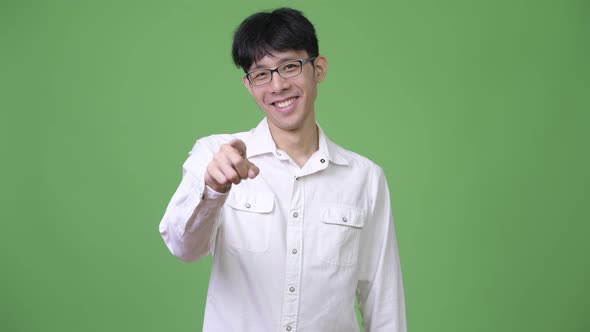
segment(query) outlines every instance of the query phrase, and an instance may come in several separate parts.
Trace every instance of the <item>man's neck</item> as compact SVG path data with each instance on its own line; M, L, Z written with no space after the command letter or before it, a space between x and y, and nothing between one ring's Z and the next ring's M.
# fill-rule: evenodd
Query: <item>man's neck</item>
M278 128L270 128L271 134L275 143L278 148L288 154L299 167L302 168L310 157L319 149L319 137L317 125L316 125L314 120L306 127L301 128L297 130L291 131L282 130Z

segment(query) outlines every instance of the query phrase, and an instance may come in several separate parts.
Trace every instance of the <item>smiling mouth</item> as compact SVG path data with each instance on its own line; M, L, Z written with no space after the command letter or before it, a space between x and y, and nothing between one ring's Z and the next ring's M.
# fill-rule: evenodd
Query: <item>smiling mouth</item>
M281 101L277 102L273 102L272 105L274 105L280 108L285 108L291 105L297 98L298 97L294 97Z

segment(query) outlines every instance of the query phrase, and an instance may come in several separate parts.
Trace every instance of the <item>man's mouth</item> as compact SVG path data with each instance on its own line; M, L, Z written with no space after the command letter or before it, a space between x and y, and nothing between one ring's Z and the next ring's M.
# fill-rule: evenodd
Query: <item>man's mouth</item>
M285 108L291 105L297 98L298 97L293 97L285 100L273 102L272 105L276 106L280 108Z

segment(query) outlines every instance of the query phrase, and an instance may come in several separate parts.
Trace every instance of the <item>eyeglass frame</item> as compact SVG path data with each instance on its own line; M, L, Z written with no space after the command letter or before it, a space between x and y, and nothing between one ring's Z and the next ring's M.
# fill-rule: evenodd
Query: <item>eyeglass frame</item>
M316 56L311 57L304 59L299 59L286 61L278 65L276 68L272 69L263 68L254 70L247 73L244 76L248 81L251 86L256 87L264 86L272 82L273 76L274 71L281 77L286 79L296 77L300 75L303 71L303 66L309 62L313 63L313 61L318 57ZM301 62L301 68L300 66L301 71L297 74L293 76L285 77L280 73L279 68L284 65L291 62ZM259 71L270 71L270 80L265 83L257 85L252 83L250 76L253 73Z

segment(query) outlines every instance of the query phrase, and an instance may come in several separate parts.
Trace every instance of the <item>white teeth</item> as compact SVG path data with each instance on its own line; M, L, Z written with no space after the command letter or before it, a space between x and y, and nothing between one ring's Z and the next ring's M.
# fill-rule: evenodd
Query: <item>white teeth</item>
M290 98L292 99L289 99L283 102L277 103L275 104L279 107L282 108L286 107L290 105L294 102L295 98Z

